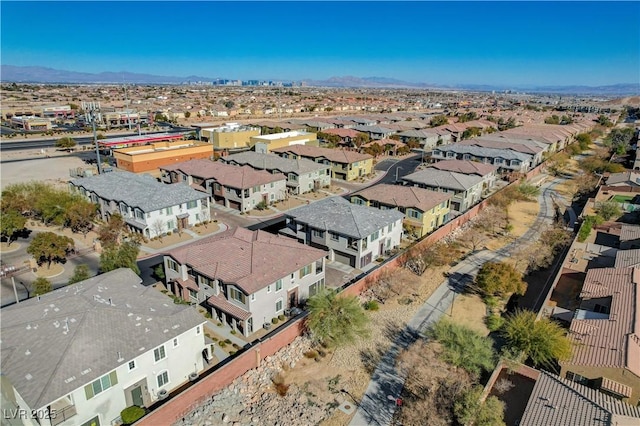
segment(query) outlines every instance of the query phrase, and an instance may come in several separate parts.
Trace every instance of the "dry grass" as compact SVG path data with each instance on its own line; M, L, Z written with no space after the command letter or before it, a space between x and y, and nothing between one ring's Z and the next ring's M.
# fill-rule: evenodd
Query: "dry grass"
M463 294L456 297L452 308L452 320L457 324L466 326L484 335L489 335L489 330L486 326L484 321L487 307L479 295L465 295Z
M63 265L56 263L52 263L50 267L45 264L37 267L35 274L38 277L51 278L59 275L63 273L64 269Z

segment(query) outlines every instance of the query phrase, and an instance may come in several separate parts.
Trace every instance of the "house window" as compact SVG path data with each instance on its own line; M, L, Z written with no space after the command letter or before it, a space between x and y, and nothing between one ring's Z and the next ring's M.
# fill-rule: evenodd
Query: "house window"
M169 220L168 222L167 220L167 229L170 231L174 229L175 227L174 222L173 220Z
M130 371L135 369L136 367L136 365L135 360L133 360L128 363L128 370Z
M190 289L189 290L190 298L195 299L197 300L198 292L194 290Z
M361 198L357 197L353 197L352 200L353 203L359 205L363 205L366 203Z
M116 371L112 371L110 374L105 375L84 387L86 398L88 400L114 386L118 383Z
M324 265L323 259L322 259L315 262L315 271L317 275L323 271L323 263Z
M169 372L165 371L163 372L157 376L157 384L159 388L164 386L168 383L169 383L168 373Z
M339 241L339 234L333 232L329 232L331 240L335 241Z
M299 270L299 277L302 278L307 275L311 273L311 264L306 266L305 266Z
M167 207L165 211L166 211L166 215L171 215L173 212L172 207Z
M372 242L378 239L379 237L379 231L377 231L370 236L370 241Z
M577 383L585 385L588 383L589 379L585 377L567 370L566 377L567 379Z
M283 310L283 301L282 299L278 299L276 302L276 313L277 313Z
M320 238L324 238L324 236L325 232L322 230L312 229L312 236L315 237Z
M141 210L137 209L135 211L135 215L137 219L145 220L144 219L144 214Z
M166 356L164 345L163 345L155 349L154 350L154 356L155 362L157 362L167 357Z
M187 204L187 209L192 209L197 207L197 201L195 200L193 201L189 201Z
M390 232L391 234L391 232L393 229L393 224L389 224L387 228L389 234Z
M409 217L417 219L420 218L420 214L419 212L412 209L408 209Z
M200 326L197 326L196 329L196 334L199 335L200 333Z
M246 299L245 300L245 295L240 291L234 288L230 288L229 291L230 296L232 299L244 304Z
M179 342L177 337L173 339L173 346L174 348L178 346Z
M275 284L275 290L276 292L282 290L282 279L279 279Z
M170 259L168 259L167 262L168 267L172 270L178 272L178 265L174 260Z

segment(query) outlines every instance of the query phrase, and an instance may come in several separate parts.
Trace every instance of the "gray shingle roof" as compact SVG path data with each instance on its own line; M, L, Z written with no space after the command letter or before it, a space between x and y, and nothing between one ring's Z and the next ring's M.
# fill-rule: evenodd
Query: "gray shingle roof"
M310 160L302 158L296 160L285 158L272 154L259 153L251 151L248 151L227 156L220 159L222 162L241 165L248 165L255 169L265 169L270 171L275 170L285 173L294 173L299 175L319 170L329 169L329 165L320 164Z
M418 209L423 212L428 211L437 206L441 203L451 198L451 194L441 192L437 192L417 187L385 184L378 184L352 194L352 196L358 196L366 200L373 200L388 205L399 207Z
M414 183L422 184L433 187L444 188L460 191L464 191L473 187L482 181L482 177L475 175L471 175L454 172L446 170L440 170L433 168L429 168L410 174L404 177L403 180Z
M121 201L132 207L138 207L144 212L150 212L204 198L203 194L183 183L167 185L159 182L151 176L146 174L140 175L128 172L114 172L84 178L74 179L70 183L79 188L84 188L88 191L95 192L99 197L117 202Z
M513 160L528 161L532 159L533 155L529 154L526 154L507 149L483 147L472 145L467 145L455 144L453 145L441 146L436 149L443 152L452 152L460 154L471 154L476 156L494 158L498 157L509 160Z
M635 266L640 266L640 249L631 249L629 250L619 250L616 254L614 268L625 268Z
M598 391L542 371L534 386L519 426L603 426L617 424L638 424L636 420L626 423L617 423L621 417L640 418L640 408L622 402Z
M331 197L308 205L296 208L286 213L288 217L294 218L296 222L308 224L313 227L335 232L344 235L360 239L366 237L388 225L404 218L404 214L396 210L380 210L370 207L352 204L341 197Z
M121 268L43 295L38 299L34 298L2 309L1 369L30 407L37 409L57 400L133 359L206 321L190 306L174 304L170 299L153 288L142 286L140 278L129 269Z

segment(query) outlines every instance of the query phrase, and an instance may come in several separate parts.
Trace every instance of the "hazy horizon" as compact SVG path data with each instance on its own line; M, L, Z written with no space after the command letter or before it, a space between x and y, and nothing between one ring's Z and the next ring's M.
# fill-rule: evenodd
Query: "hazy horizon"
M506 85L526 87L579 85L596 86L640 82L640 38L636 35L640 24L640 4L635 2L277 2L18 2L2 2L1 61L4 65L39 66L63 70L94 73L123 71L175 77L198 76L212 78L292 80L324 80L335 76L380 77L438 85Z

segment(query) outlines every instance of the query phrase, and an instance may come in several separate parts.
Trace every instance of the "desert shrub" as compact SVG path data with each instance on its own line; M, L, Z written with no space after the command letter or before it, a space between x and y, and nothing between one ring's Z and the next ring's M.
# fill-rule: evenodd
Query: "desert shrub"
M277 317L273 317L271 321L274 325L278 323L278 321L279 321Z
M135 423L138 420L145 415L145 411L143 408L136 406L131 406L126 408L121 411L121 418L123 423L127 425Z
M365 310L375 311L379 310L379 305L377 301L373 300L372 300L364 303L363 306Z
M230 339L226 339L223 341L227 344L231 344L232 343Z
M233 335L237 334L236 330L232 330L229 332Z
M317 357L318 356L318 352L315 350L311 350L303 353L304 357L311 359L313 359Z
M504 323L504 319L501 316L493 314L488 316L485 319L487 327L490 331L496 331L500 329Z
M284 321L285 320L285 316L283 314L279 314L281 315L278 315L278 319L281 321Z
M284 396L286 395L289 388L289 385L285 383L285 382L284 378L281 373L277 373L272 379L272 382L276 391L280 396Z

